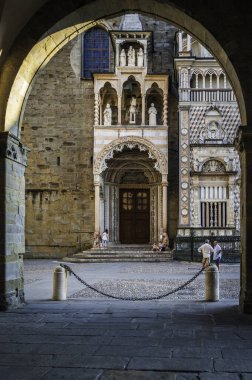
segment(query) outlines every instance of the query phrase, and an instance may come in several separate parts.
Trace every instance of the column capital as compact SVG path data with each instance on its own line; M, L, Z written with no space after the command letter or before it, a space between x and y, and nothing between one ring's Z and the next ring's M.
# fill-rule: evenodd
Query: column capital
M252 153L252 126L240 126L238 129L237 134L235 140L235 145L237 149L239 152L243 152L244 150Z
M19 139L15 136L8 132L0 132L0 159L6 158L16 162L24 166L27 166L27 154L30 150L21 143Z

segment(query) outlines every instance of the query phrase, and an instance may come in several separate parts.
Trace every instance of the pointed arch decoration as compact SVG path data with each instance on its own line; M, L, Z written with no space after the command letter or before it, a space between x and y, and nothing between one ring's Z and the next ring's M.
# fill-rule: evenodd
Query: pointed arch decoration
M163 175L168 175L168 164L166 159L163 153L155 146L151 142L146 139L141 137L132 136L128 136L117 139L113 141L104 148L96 157L93 171L94 175L100 175L105 169L106 171L107 165L106 160L110 159L114 157L115 152L120 152L126 147L132 149L136 147L141 151L148 151L149 158L156 160L155 169L159 171Z

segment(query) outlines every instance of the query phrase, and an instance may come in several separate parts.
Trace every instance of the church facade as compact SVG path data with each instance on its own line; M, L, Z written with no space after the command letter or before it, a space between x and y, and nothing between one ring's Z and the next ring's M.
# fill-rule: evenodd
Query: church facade
M240 168L239 157L234 142L240 120L239 111L233 91L223 70L216 61L206 49L184 32L179 32L177 36L178 48L175 63L179 87L179 130L180 142L179 147L180 199L180 216L177 236L190 236L192 228L196 236L208 236L212 234L216 236L226 236L239 235L240 205Z
M234 138L240 122L239 113L234 95L224 72L213 57L200 44L185 33L168 24L138 15L127 15L102 23L73 41L57 54L39 76L34 84L28 99L23 121L22 139L31 150L26 177L26 239L27 253L32 257L61 257L92 246L94 235L108 228L110 244L149 244L159 240L161 234L168 233L171 248L176 238L190 236L192 229L197 236L222 236L239 234L239 185L240 171L238 155L234 146Z

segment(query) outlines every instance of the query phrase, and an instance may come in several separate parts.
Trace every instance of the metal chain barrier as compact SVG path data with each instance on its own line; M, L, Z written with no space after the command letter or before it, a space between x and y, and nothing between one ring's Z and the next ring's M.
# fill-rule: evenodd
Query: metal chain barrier
M147 297L125 297L115 296L111 294L105 293L104 291L100 290L89 284L84 280L79 277L72 269L72 268L65 264L60 263L61 268L62 267L76 278L77 280L88 288L98 293L107 297L119 300L130 301L145 301L158 300L164 298L181 290L184 288L196 279L206 268L206 267L201 268L195 275L183 284L176 288L166 293L157 296Z

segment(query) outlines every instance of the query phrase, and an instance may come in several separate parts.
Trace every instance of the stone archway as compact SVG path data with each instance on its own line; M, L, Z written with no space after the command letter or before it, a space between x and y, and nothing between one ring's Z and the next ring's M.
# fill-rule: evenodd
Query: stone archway
M250 56L249 49L242 48L236 41L244 40L243 46L248 46L251 35L249 31L249 21L244 25L240 12L236 12L235 8L227 13L228 3L224 1L220 5L217 0L208 5L201 6L183 1L174 1L172 5L149 0L137 1L129 0L124 2L124 10L118 2L111 2L104 7L104 1L93 1L81 8L82 1L74 1L68 6L49 1L39 10L40 4L34 11L38 11L27 24L27 16L21 27L27 26L21 33L18 27L12 41L16 38L15 43L9 42L1 48L2 56L5 60L2 69L3 80L0 87L0 120L2 130L7 131L11 130L18 136L17 128L20 120L23 102L36 73L60 48L78 33L77 29L74 25L81 23L83 28L96 25L92 20L106 16L111 16L124 11L139 12L145 12L174 23L192 34L212 52L226 72L233 86L239 105L243 126L252 122L252 115L250 82L246 79L251 77L251 68L248 64ZM243 225L242 234L242 285L240 302L244 311L252 312L252 279L249 268L252 264L252 260L246 252L246 248L251 245L249 224L252 213L251 207L252 201L250 163L252 159L252 134L246 127L239 130L238 143L241 154L242 178L242 221ZM23 175L20 169L21 160L16 153L24 157L24 150L17 138L10 137L4 133L1 138L2 152L1 156L2 166L2 193L6 195L5 180L10 177L6 169L6 161L16 166L15 173L20 173L15 178L15 185L19 190L15 195L19 211L24 206L22 202L23 196L20 185L23 181ZM7 294L16 294L15 299L18 303L21 299L19 290L21 286L18 281L13 287L12 281L8 276L6 260L7 251L6 244L6 237L4 234L2 241L4 256L1 270L5 283L1 290L2 297L1 302L4 307L15 304L12 297L7 298ZM4 230L8 222L6 217L8 206L3 200L0 207L3 211L1 222ZM22 252L19 242L16 249L10 251L14 254L12 264L18 268L17 252ZM230 34L233 39L236 44L230 44ZM37 22L45 15L43 23ZM230 30L228 38L224 30ZM240 5L241 12L246 10ZM234 21L230 24L230 15ZM213 24L211 20L220 20ZM23 226L21 222L21 236Z

